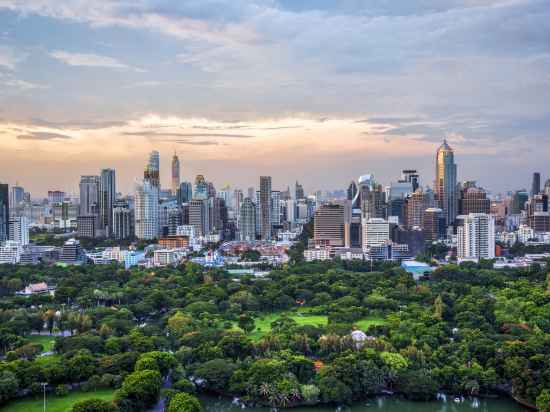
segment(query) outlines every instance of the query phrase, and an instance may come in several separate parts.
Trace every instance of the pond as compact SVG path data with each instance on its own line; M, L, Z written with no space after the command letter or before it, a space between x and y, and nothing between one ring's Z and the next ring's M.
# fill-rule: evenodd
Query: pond
M391 412L503 412L528 412L529 410L523 407L512 400L504 399L466 398L460 400L440 395L439 400L431 402L415 402L409 401L396 397L382 397L374 398L367 402L356 403L348 407L340 407L322 406L294 408L287 410L293 412L372 412L376 411ZM235 412L244 410L237 404L226 398L205 397L201 399L206 412ZM268 408L246 408L246 412L272 412L275 410Z

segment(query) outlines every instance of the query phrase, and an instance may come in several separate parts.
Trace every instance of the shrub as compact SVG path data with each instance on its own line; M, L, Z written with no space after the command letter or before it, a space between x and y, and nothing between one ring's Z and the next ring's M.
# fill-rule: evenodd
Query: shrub
M117 412L118 410L115 405L111 402L99 399L89 399L87 400L79 401L73 405L72 412Z
M197 398L189 394L185 393L177 393L171 400L167 409L167 412L203 412L202 406Z
M68 395L69 391L66 385L59 385L55 388L55 392L56 396L63 397Z

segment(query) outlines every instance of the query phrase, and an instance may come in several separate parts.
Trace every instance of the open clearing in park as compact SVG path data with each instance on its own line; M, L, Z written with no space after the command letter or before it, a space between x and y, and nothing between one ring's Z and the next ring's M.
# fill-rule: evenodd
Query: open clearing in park
M86 392L78 391L72 392L64 397L58 397L52 394L48 394L46 405L46 412L70 412L75 403L82 400L97 398L107 400L112 400L114 397L114 390L98 390L96 391ZM43 412L43 399L41 395L35 398L27 398L10 402L6 405L0 408L0 412Z
M323 327L327 325L328 321L328 317L325 315L319 315L311 314L306 311L300 311L296 312L284 312L268 314L264 314L258 317L254 318L255 322L255 329L248 335L254 340L258 340L260 339L271 331L271 323L286 315L295 321L298 325L305 326L303 325L319 326ZM385 323L384 318L370 317L355 322L356 325L362 330L366 331L370 325L381 325Z
M55 342L55 336L37 335L31 335L26 337L28 339L33 343L37 343L42 345L43 347L43 352L49 352L53 351L54 344Z

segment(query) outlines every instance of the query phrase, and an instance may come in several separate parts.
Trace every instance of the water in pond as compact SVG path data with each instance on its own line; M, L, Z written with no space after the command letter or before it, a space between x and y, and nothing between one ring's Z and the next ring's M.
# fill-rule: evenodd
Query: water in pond
M391 412L507 412L528 412L528 410L511 400L505 399L490 399L472 398L456 399L444 396L440 396L437 401L429 402L413 402L395 397L384 397L374 398L367 402L356 403L349 407L334 407L326 406L304 407L290 409L289 412L372 412L376 411ZM233 402L229 399L212 397L206 397L201 399L206 412L235 412L242 411L243 407L239 406L238 402ZM275 409L265 408L246 408L246 412L273 412Z

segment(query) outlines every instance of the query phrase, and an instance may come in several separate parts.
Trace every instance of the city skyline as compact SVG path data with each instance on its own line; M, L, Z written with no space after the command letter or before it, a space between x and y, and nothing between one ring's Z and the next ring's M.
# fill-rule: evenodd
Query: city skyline
M527 187L533 171L545 172L545 154L550 150L549 71L550 6L543 0L450 0L411 2L382 2L285 0L152 2L141 0L129 3L98 1L90 2L41 0L30 2L0 0L0 165L0 179L13 185L17 182L39 195L47 193L49 181L55 181L58 189L75 192L79 177L103 168L116 168L121 191L129 192L142 167L142 158L155 149L164 154L161 173L163 186L170 187L169 154L178 151L185 181L201 173L216 182L244 188L255 182L251 175L273 175L274 188L298 178L310 190L335 188L362 174L373 173L385 183L395 178L395 163L419 170L424 182L433 182L433 146L446 137L462 166L458 180L475 180L495 193Z

